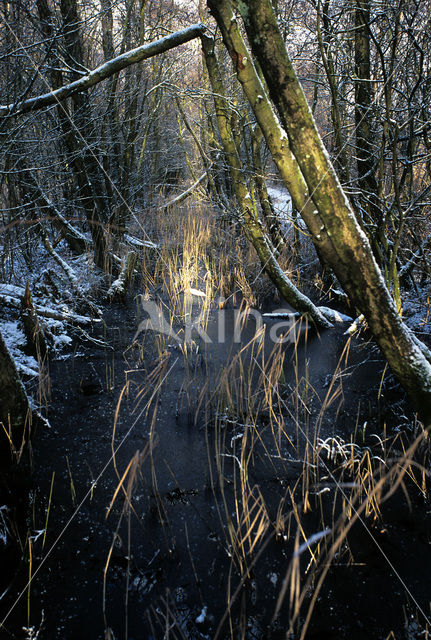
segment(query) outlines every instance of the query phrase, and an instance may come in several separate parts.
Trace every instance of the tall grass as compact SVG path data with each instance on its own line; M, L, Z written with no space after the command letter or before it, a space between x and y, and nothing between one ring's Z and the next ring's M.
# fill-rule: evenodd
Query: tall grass
M159 452L161 429L166 427L165 389L170 373L181 366L182 384L175 406L176 417L187 411L191 429L206 442L207 465L200 490L210 489L212 507L218 518L217 540L228 566L223 583L224 612L209 624L208 638L248 638L248 623L255 618L255 594L259 589L260 567L272 563L277 585L267 623L267 635L280 624L288 638L305 639L314 609L330 569L343 563L355 566L355 557L349 546L352 527L364 527L372 538L384 527L384 504L400 489L409 501L412 491L418 491L424 501L429 501L429 440L417 424L414 439L402 432L371 433L364 426L359 409L349 434L336 431L337 418L345 399L345 378L350 371L351 338L347 338L334 371L329 374L326 387L315 385L306 347L313 338L305 320L299 320L290 328L289 341L273 344L264 325L253 332L252 308L260 304L271 289L252 250L235 228L221 224L214 212L205 212L195 202L193 207L155 217L153 235L160 241L160 253L144 250L141 262L143 301L156 300L173 335L158 332L149 324L124 353L127 379L116 407L111 442L112 462L116 483L106 509L106 519L112 527L112 538L103 571L103 610L106 638L113 638L107 589L115 549L120 546L126 559L123 607L127 639L131 588L134 522L143 525L144 516L136 506L136 496L145 493L149 498L168 556L174 558L183 535L201 605L205 609L203 580L192 553L198 542L186 525L184 532L175 529L160 478L167 471L175 481L175 466ZM187 611L187 625L179 594L169 590L146 609L147 624L154 638L190 638L202 613ZM206 332L216 323L219 311L236 306L234 333L243 336L241 344L222 345L223 360L217 370L211 361L212 353L195 334L187 335L190 323ZM121 463L118 454L120 416L132 407L132 424L145 423L145 445ZM71 498L75 504L77 492L71 464L66 456ZM114 358L106 364L106 387L111 390L114 379ZM50 516L53 474L45 519L44 547ZM30 537L26 546L31 577L34 551ZM30 589L29 585L27 625L30 629ZM143 306L137 301L138 323Z
M400 487L407 497L414 486L428 500L428 475L429 441L422 431L410 445L404 434L365 434L357 418L348 438L335 432L328 436L323 425L329 420L335 421L344 400L343 378L348 374L351 339L347 340L323 396L312 384L304 347L310 338L307 323L300 321L292 327L289 348L282 344L271 345L264 327L236 349L231 349L215 380L202 382L196 399L196 378L206 371L204 352L197 368L198 341L184 341L181 347L185 376L177 411L186 403L194 413L194 425L205 425L208 461L207 475L219 521L223 547L231 565L225 588L226 611L217 623L212 637L246 638L244 622L247 618L254 571L266 554L274 553L274 545L281 545L290 560L273 604L272 625L287 614L286 637L305 638L315 605L330 568L342 560L354 566L355 560L349 549L349 535L354 525L365 527L372 537L376 526L383 526L382 506ZM178 224L178 211L156 220L163 250L155 261L143 260L144 289L162 302L170 325L184 339L187 321L193 318L206 331L218 308L235 303L240 309L236 317L241 329L249 324L249 309L259 303L265 283L254 256L237 235L200 210L187 210ZM171 637L186 637L174 599L168 594L159 607L154 606L147 613L155 638L161 629ZM148 456L159 518L168 532L170 517L158 490L156 461L151 452L156 444L155 417L158 406L154 405ZM155 388L169 356L169 339L163 336L155 339L159 362L148 378ZM122 485L133 464L133 458L123 474L115 495L122 490L128 503L132 498ZM257 469L263 470L266 481L262 486L255 478ZM178 532L170 531L167 535L171 544ZM268 478L277 489L268 491Z

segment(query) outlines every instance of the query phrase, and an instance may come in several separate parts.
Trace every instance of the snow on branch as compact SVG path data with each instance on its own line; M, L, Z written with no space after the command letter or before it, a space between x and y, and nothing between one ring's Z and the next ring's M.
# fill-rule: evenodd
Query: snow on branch
M198 23L148 44L146 44L126 52L112 59L75 81L50 92L16 103L0 106L0 116L19 115L49 106L65 99L72 95L85 90L93 86L133 64L138 63L146 59L162 53L176 47L202 35L206 28L203 24Z
M418 249L411 257L402 267L399 271L398 275L400 279L407 276L412 270L416 265L416 261L424 255L424 251L431 248L431 234L429 234L422 243Z
M141 240L132 236L126 233L124 236L125 241L129 244L139 248L146 248L156 250L160 250L160 245L151 241L147 240Z
M46 317L75 324L85 324L101 323L103 319L97 318L92 318L80 315L70 311L64 311L41 305L34 303L33 305L36 313L40 316ZM11 306L20 310L21 302L21 297L25 294L25 289L23 288L5 284L0 284L0 303Z
M213 165L212 165L186 190L167 203L163 205L162 210L166 210L181 203L189 197L204 180L207 176L209 171Z
M130 251L127 255L120 273L117 279L112 284L107 293L107 299L111 300L115 298L120 299L125 295L128 283L129 283L133 273L137 255L134 251Z

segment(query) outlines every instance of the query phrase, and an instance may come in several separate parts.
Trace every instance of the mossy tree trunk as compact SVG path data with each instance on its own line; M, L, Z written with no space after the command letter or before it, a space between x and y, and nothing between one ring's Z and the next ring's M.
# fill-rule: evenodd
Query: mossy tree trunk
M212 12L216 17L223 36L224 42L231 56L237 75L263 134L268 148L292 200L294 210L299 211L312 232L311 237L315 245L316 251L322 264L318 242L314 242L314 238L318 239L322 223L318 215L314 204L308 193L308 189L296 160L290 149L286 133L281 126L269 99L266 83L259 68L254 65L249 51L244 41L231 5L227 2L214 3Z
M358 223L333 168L317 129L306 99L287 52L270 0L241 0L238 5L253 53L263 71L271 98L277 109L291 149L308 189L320 227L316 234L315 225L309 224L309 216L301 212L320 254L332 268L349 297L364 314L375 338L392 369L408 393L411 400L423 419L427 428L431 428L431 365L399 315L374 258L369 242ZM229 0L208 0L208 4L221 29L227 46L237 68L251 66L251 61L240 59L241 53L233 49L229 35L239 29L234 19L228 25L223 18L223 12L233 12ZM267 132L259 121L268 142Z
M283 271L277 261L274 249L258 218L256 210L251 198L245 178L241 161L239 157L231 125L231 121L226 106L225 90L219 66L214 50L214 39L206 35L201 35L202 45L209 78L213 93L214 102L220 137L231 175L236 198L238 202L247 236L253 245L266 272L282 296L297 310L308 315L320 327L327 328L332 325L322 314L309 298L302 294L289 279Z
M286 240L283 233L279 218L276 214L267 189L260 149L263 135L259 125L255 125L252 130L252 154L254 175L253 177L262 212L273 244L277 255L281 252L286 243Z

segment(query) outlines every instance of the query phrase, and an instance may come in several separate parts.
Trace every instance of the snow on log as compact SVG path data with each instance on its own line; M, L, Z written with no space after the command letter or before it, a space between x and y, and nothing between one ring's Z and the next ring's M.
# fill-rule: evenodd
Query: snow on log
M51 256L63 270L67 277L75 293L79 294L81 297L85 297L84 294L79 285L79 281L74 271L60 255L55 251L50 242L46 234L43 234L43 242L46 249Z
M90 324L103 322L101 318L96 319L74 313L70 311L62 311L41 305L33 304L35 310L38 315L74 324ZM24 294L25 289L18 287L14 287L22 292L19 297L2 293L4 287L12 287L12 285L6 285L0 284L0 302L18 309L20 309L21 303L20 297Z
M123 298L127 290L127 288L132 276L137 257L135 251L130 251L127 255L123 266L117 279L112 284L107 293L106 297L110 300Z
M54 309L43 306L38 305L34 305L37 314L54 319L72 323L73 324L86 324L99 323L103 320L99 318L92 318L73 313L74 312L66 311L62 312Z
M319 306L318 309L322 314L326 318L331 322L336 322L340 323L349 322L353 322L353 318L335 310L324 306ZM277 312L267 313L262 314L264 318L275 319L280 318L295 319L300 318L303 314L294 311L290 312L286 311L281 311Z
M162 211L164 211L170 208L179 204L188 198L204 180L208 173L208 172L212 166L201 175L189 188L161 207Z
M125 241L129 244L136 247L141 248L145 248L157 250L160 248L160 245L151 241L140 240L140 239L134 237L127 234L125 234L124 237Z
M329 320L333 322L343 323L346 322L353 322L353 318L349 316L330 308L323 306L319 306L318 308L325 317Z
M80 300L85 302L85 306L88 307L88 310L96 315L100 315L101 313L97 306L90 301L81 287L79 283L79 280L74 271L68 264L53 248L46 234L43 232L43 240L46 250L62 269L66 275L71 285L73 291L78 298Z
M366 325L366 322L365 317L362 313L361 315L357 317L354 321L348 328L345 332L345 335L352 335L358 331L360 327Z
M29 378L38 378L39 374L39 371L35 368L31 368L23 363L22 363L18 361L14 363L16 367L18 372L21 376L25 376Z
M72 95L84 91L124 69L132 65L176 47L202 35L207 28L202 24L198 23L169 35L151 43L140 46L106 62L77 80L69 84L44 94L16 103L0 106L0 116L15 116L56 104Z
M280 311L282 312L272 312L264 313L261 315L265 318L272 319L292 319L292 320L301 316L301 314L294 312Z

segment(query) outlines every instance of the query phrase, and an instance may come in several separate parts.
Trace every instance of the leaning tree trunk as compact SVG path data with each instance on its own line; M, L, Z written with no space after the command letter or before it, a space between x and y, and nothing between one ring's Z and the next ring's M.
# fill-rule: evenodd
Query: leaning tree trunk
M427 427L431 430L431 365L399 315L373 256L370 246L356 219L333 168L317 129L303 91L290 60L270 0L244 0L238 4L253 52L263 71L272 100L275 104L288 137L290 148L300 168L315 208L315 217L319 222L320 228L317 234L304 217L321 255L332 268L349 297L364 314L375 338L392 369L406 390ZM235 20L226 23L222 14L233 10L228 0L208 0L208 4L222 31L225 42L230 31L238 29ZM237 51L231 49L230 53L237 67L251 65L251 61L240 59ZM266 138L265 129L260 122Z
M252 130L252 154L254 175L253 178L260 204L262 212L273 244L277 254L278 255L286 244L286 240L284 236L279 218L274 210L272 202L267 189L260 150L263 135L259 125L255 125Z
M14 448L19 448L23 440L23 436L31 418L31 413L26 392L21 382L13 360L0 333L0 386L1 392L0 415L0 453L5 449L4 445L6 438Z
M251 55L245 44L230 5L226 2L218 4L217 20L222 31L224 41L233 60L239 80L243 87L244 92L254 112L256 118L264 135L268 148L286 187L290 194L295 210L300 212L312 232L311 237L318 237L322 223L316 215L316 208L308 193L308 189L296 160L290 149L286 133L282 128L275 112L270 102L265 82L261 77L251 59ZM319 246L315 243L316 252L322 264L324 264L320 253Z
M219 66L214 51L214 39L203 34L201 38L204 55L212 90L220 137L231 175L236 197L240 208L246 234L256 251L266 272L282 296L297 310L308 315L319 327L328 328L331 324L309 298L300 292L284 273L277 261L274 249L258 218L257 213L252 202L235 142L230 120L226 107L225 91Z

